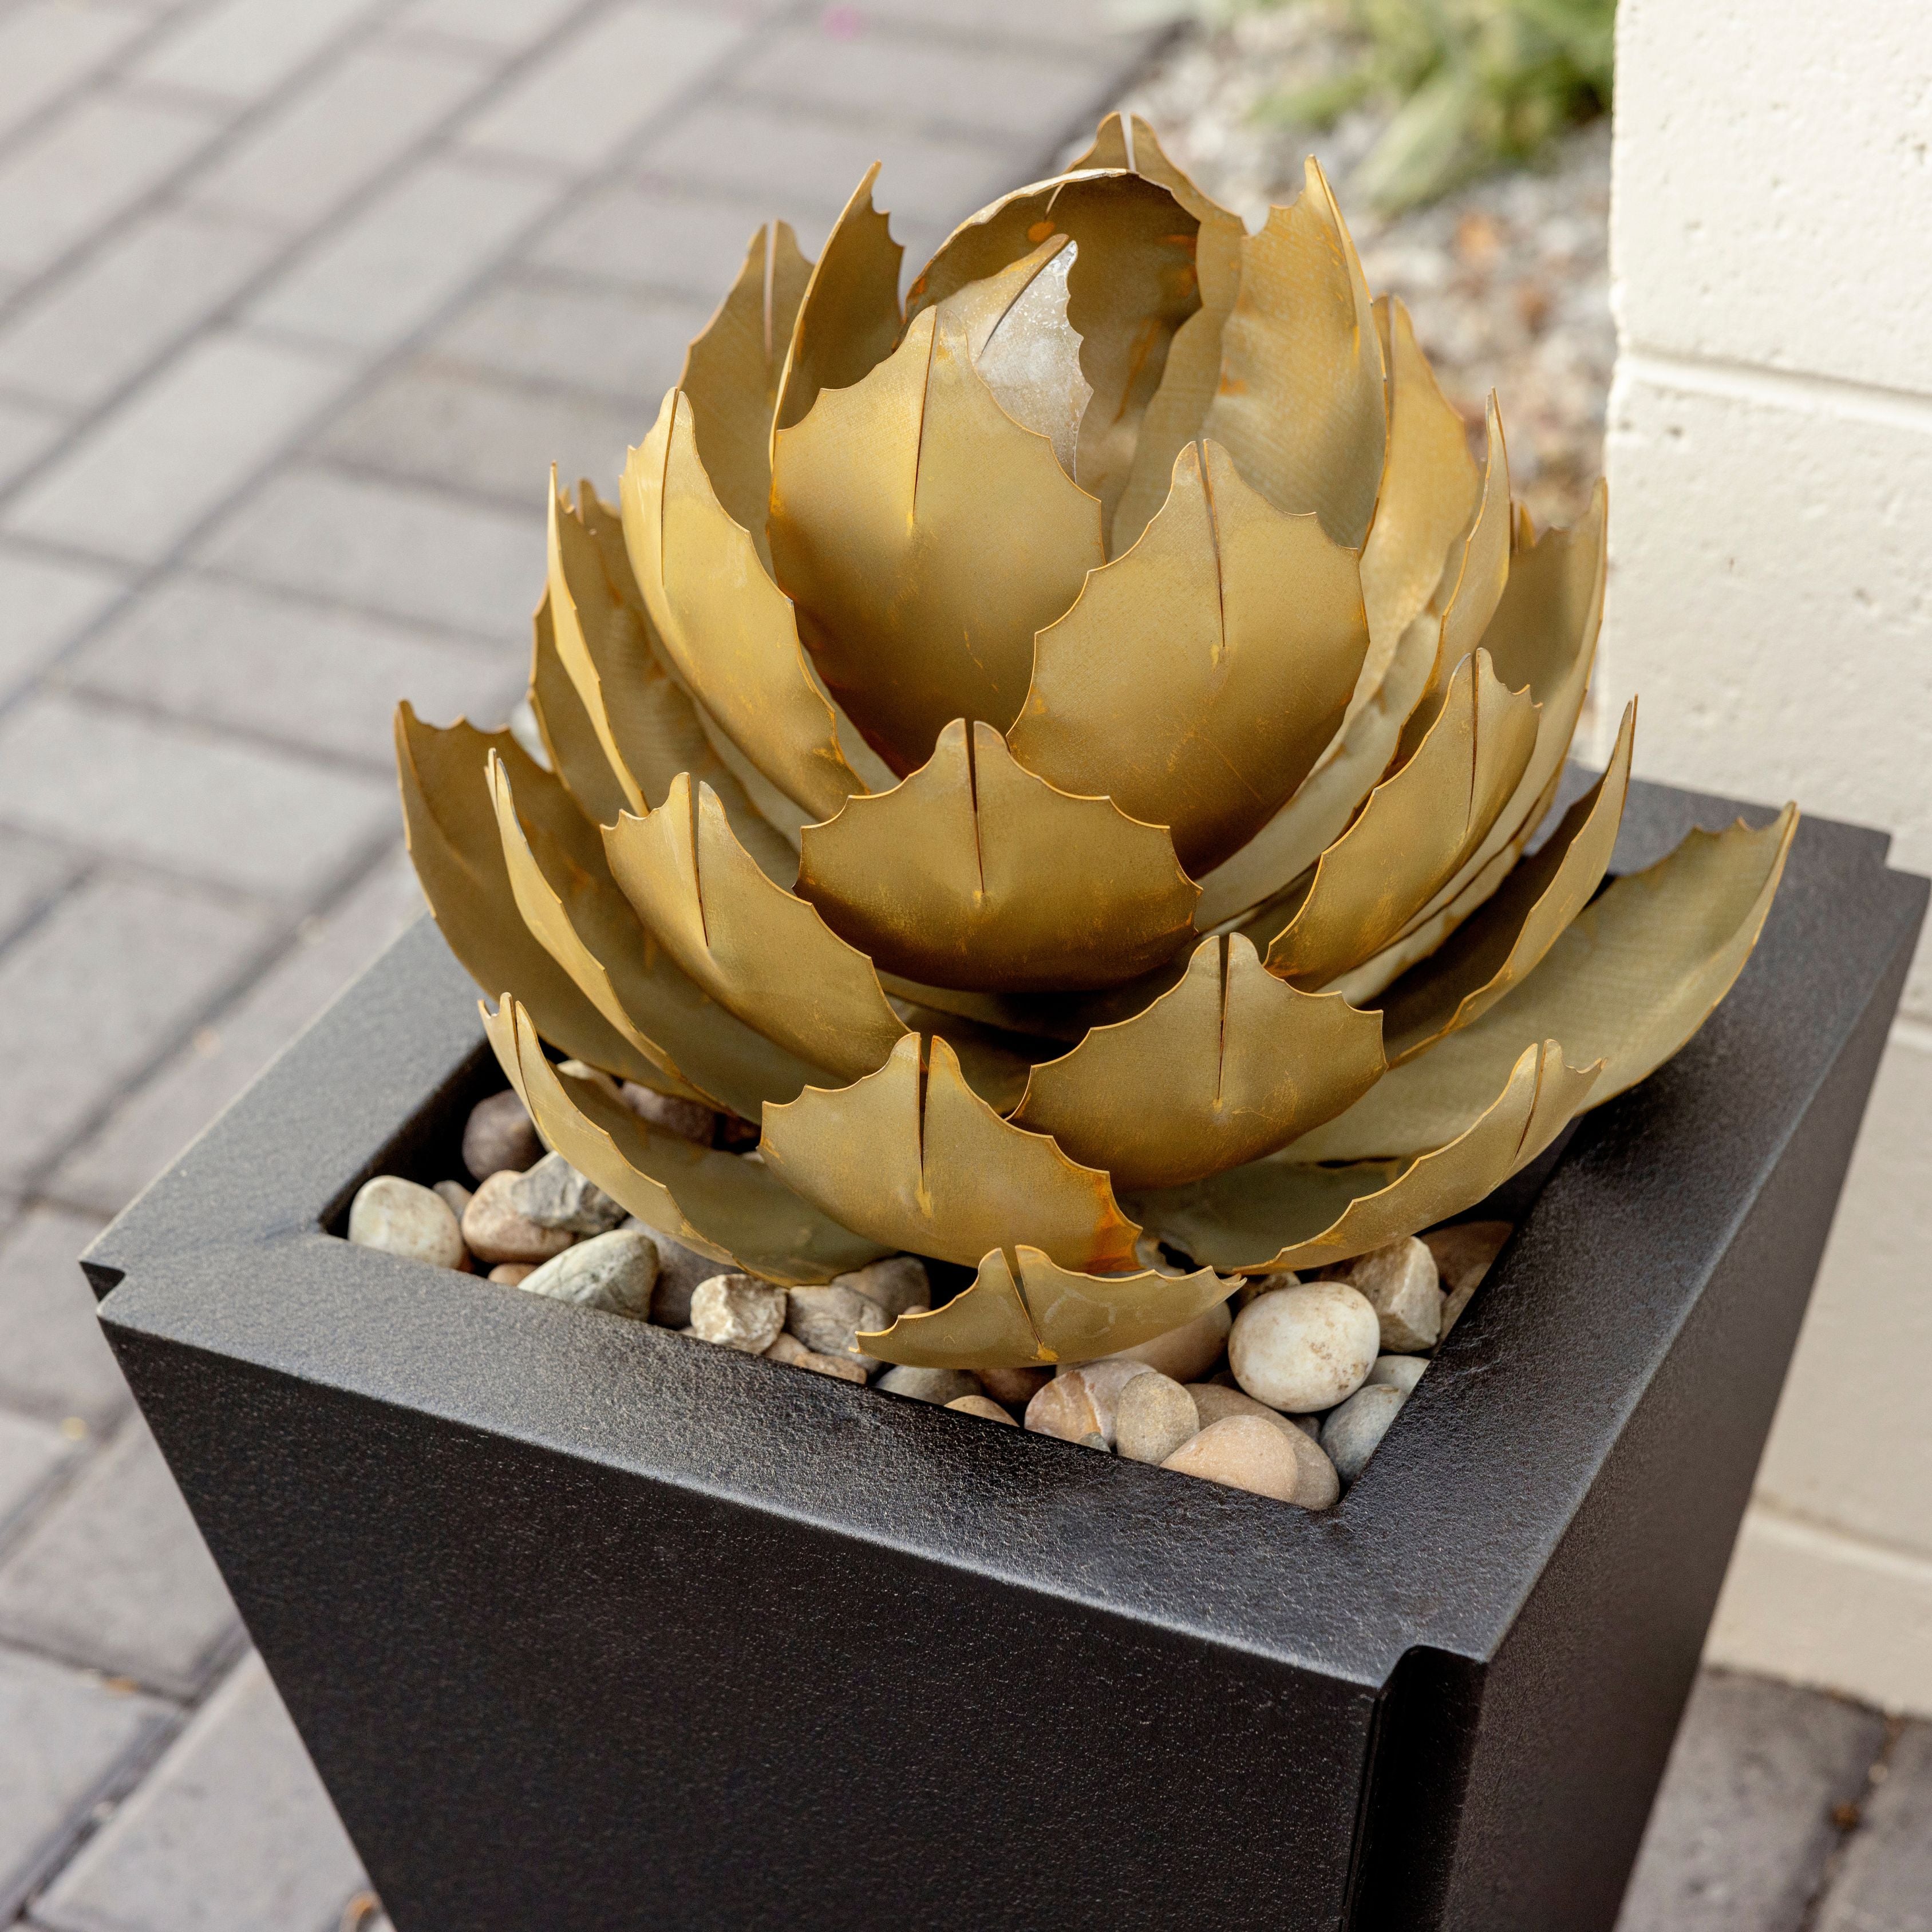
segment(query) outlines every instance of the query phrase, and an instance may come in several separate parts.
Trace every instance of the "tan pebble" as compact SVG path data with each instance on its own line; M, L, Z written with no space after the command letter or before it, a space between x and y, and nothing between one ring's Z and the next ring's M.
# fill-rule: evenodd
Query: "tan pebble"
M457 1218L447 1202L433 1190L395 1175L377 1175L363 1184L354 1198L349 1216L348 1238L352 1243L447 1269L463 1270L467 1258Z
M1360 1292L1346 1282L1315 1282L1271 1292L1251 1303L1235 1319L1229 1342L1230 1366L1243 1391L1273 1406L1297 1414L1325 1410L1343 1400L1364 1382L1380 1350L1380 1324L1376 1310Z
M1096 1419L1094 1425L1111 1448L1114 1442L1118 1404L1121 1391L1132 1379L1156 1372L1147 1364L1130 1358L1108 1358L1076 1367L1061 1369L1056 1379L1078 1378L1083 1384Z
M1016 1426L1013 1418L994 1400L984 1395L967 1395L948 1402L943 1406L952 1411L1011 1426Z
M699 1102L681 1097L662 1094L637 1083L626 1081L619 1089L622 1102L630 1111L653 1128L704 1147L712 1145L717 1118L713 1111Z
M821 1354L857 1362L868 1374L883 1364L859 1346L856 1336L861 1331L878 1334L891 1328L892 1319L877 1303L853 1288L836 1281L829 1286L796 1288L788 1291L787 1328L810 1348Z
M499 1263L490 1268L487 1278L490 1282L505 1285L518 1286L536 1271L537 1264L520 1262Z
M1514 1230L1513 1224L1500 1220L1460 1223L1430 1231L1420 1237L1436 1260L1443 1286L1452 1296L1466 1289L1473 1293Z
M752 1354L762 1354L771 1346L783 1329L786 1310L785 1290L743 1274L719 1274L700 1283L692 1294L691 1306L692 1327L702 1340Z
M1160 1463L1198 1432L1202 1424L1192 1397L1180 1382L1156 1370L1132 1379L1121 1391L1116 1412L1115 1444L1118 1454L1126 1459L1149 1463Z
M1110 1453L1109 1445L1106 1437L1098 1431L1092 1431L1081 1438L1078 1445L1104 1453Z
M520 1177L520 1171L506 1169L491 1174L480 1184L463 1218L462 1235L471 1252L487 1264L516 1261L540 1264L572 1246L575 1237L567 1231L540 1227L516 1211L511 1202L511 1190Z
M1297 1501L1301 1484L1301 1462L1292 1439L1294 1432L1282 1430L1258 1416L1236 1414L1208 1425L1162 1461L1162 1468L1291 1502Z
M981 1370L976 1372L988 1395L999 1402L1023 1408L1043 1384L1053 1378L1053 1370L1042 1367L1012 1367Z
M1076 1376L1064 1376L1045 1384L1030 1399L1025 1410L1024 1425L1030 1430L1077 1444L1089 1435L1099 1434L1099 1417L1085 1382Z
M464 1166L478 1181L502 1170L523 1171L541 1157L544 1149L520 1097L514 1090L506 1090L488 1096L472 1108L464 1128L460 1148Z
M1217 1303L1188 1322L1150 1340L1106 1359L1139 1361L1182 1384L1196 1379L1211 1370L1223 1352L1233 1318L1226 1303Z
M782 1332L764 1352L764 1358L835 1378L862 1384L867 1380L867 1370L856 1361L835 1358L813 1351L788 1332Z
M883 1391L939 1406L965 1396L982 1393L982 1385L972 1372L951 1369L903 1365L888 1368L874 1386Z
M1211 1383L1188 1384L1187 1392L1194 1401L1201 1426L1204 1427L1234 1414L1258 1415L1285 1429L1299 1430L1299 1419L1282 1414L1237 1389Z
M1440 1288L1435 1256L1424 1243L1411 1235L1385 1244L1358 1257L1351 1264L1348 1280L1366 1298L1378 1316L1382 1352L1413 1353L1432 1347L1439 1337L1444 1298Z
M473 1196L473 1190L453 1180L442 1180L434 1184L433 1190L447 1203L460 1221Z
M834 1277L832 1286L851 1289L882 1309L889 1319L931 1308L931 1284L925 1264L916 1257L902 1255L886 1258Z

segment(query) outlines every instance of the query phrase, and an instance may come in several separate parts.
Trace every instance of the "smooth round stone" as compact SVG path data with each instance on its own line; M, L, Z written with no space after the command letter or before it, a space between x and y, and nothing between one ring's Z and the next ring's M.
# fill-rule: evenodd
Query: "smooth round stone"
M1068 1442L1080 1442L1089 1435L1100 1435L1104 1444L1096 1407L1084 1381L1076 1374L1063 1374L1043 1384L1029 1400L1024 1412L1024 1426L1031 1432L1043 1433Z
M557 1154L547 1155L515 1179L508 1192L512 1208L537 1226L586 1238L613 1231L626 1217L624 1208Z
M1365 1467L1407 1398L1406 1391L1390 1383L1370 1382L1337 1407L1325 1420L1322 1431L1322 1444L1342 1479L1352 1484Z
M470 1112L462 1137L461 1151L464 1166L478 1182L505 1169L520 1173L536 1162L544 1152L540 1138L520 1097L513 1090L506 1090L479 1102Z
M1226 1303L1216 1303L1191 1321L1159 1336L1105 1359L1139 1361L1182 1384L1198 1379L1213 1370L1224 1351L1232 1324L1232 1314Z
M640 1232L613 1231L580 1242L536 1269L518 1285L526 1292L641 1320L648 1318L658 1265L657 1250L650 1236Z
M854 1360L838 1358L813 1351L790 1332L782 1332L764 1353L764 1358L847 1382L863 1384L867 1379L867 1371Z
M1378 1357L1365 1386L1388 1385L1399 1388L1405 1395L1412 1392L1430 1364L1427 1357L1404 1354L1386 1354Z
M856 1337L860 1330L876 1333L890 1328L892 1322L877 1303L853 1288L836 1282L830 1286L794 1288L788 1291L787 1328L808 1348L820 1354L856 1362L867 1375L884 1364L859 1346Z
M1115 1447L1121 1457L1147 1463L1161 1463L1201 1429L1201 1419L1193 1398L1184 1384L1157 1370L1151 1370L1129 1382L1122 1390L1116 1407Z
M512 1261L542 1264L571 1246L575 1238L568 1232L540 1226L515 1210L511 1191L520 1176L516 1171L502 1169L482 1180L462 1219L462 1236L471 1253L488 1264Z
M349 1218L348 1238L352 1243L448 1269L462 1270L467 1264L464 1241L456 1216L448 1202L432 1190L396 1175L379 1175L364 1183L353 1199Z
M500 1263L490 1268L486 1279L499 1285L519 1286L536 1270L537 1264L527 1263Z
M1188 1384L1187 1392L1195 1402L1202 1427L1230 1415L1240 1414L1257 1414L1285 1430L1311 1435L1318 1433L1317 1426L1306 1418L1284 1414L1236 1389L1216 1383Z
M969 1395L956 1398L944 1405L949 1410L1009 1426L1016 1426L1013 1418L995 1401L986 1395Z
M719 1262L699 1253L658 1230L648 1228L631 1216L623 1226L644 1228L656 1245L660 1260L650 1318L656 1323L681 1330L689 1324L692 1297L700 1283L721 1270Z
M1380 1350L1380 1323L1375 1310L1360 1292L1347 1283L1318 1281L1275 1291L1255 1300L1236 1317L1229 1339L1229 1365L1241 1390L1270 1406L1294 1414L1331 1408L1364 1383Z
M890 1367L873 1386L882 1390L943 1406L962 1397L983 1393L976 1376L965 1370L904 1366Z
M925 1264L916 1257L904 1255L889 1257L834 1277L832 1286L850 1289L878 1305L891 1320L910 1312L926 1310L932 1306L930 1281Z
M1439 1336L1444 1300L1433 1255L1422 1241L1411 1235L1385 1244L1354 1259L1346 1279L1369 1300L1378 1316L1382 1352L1412 1354L1433 1346Z
M708 1148L712 1142L718 1115L700 1102L679 1096L662 1094L637 1082L625 1082L620 1088L620 1096L628 1109L652 1128Z
M715 1274L699 1284L691 1300L691 1327L700 1339L748 1354L760 1354L769 1349L783 1329L786 1310L785 1290L746 1274Z
M1301 1486L1301 1462L1291 1438L1294 1432L1280 1430L1259 1417L1234 1414L1208 1425L1162 1460L1162 1468L1290 1502L1298 1502Z
M1051 1368L1024 1366L981 1370L976 1372L987 1394L998 1402L1022 1409L1039 1390L1054 1377Z
M473 1191L454 1180L442 1180L434 1184L433 1190L448 1204L460 1222L473 1196Z

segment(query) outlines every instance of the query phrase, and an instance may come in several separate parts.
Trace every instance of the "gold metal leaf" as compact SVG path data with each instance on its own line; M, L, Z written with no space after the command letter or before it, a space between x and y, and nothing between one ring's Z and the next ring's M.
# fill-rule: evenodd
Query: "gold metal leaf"
M1484 836L1516 786L1536 743L1538 710L1527 691L1511 691L1495 675L1486 650L1457 667L1439 715L1413 758L1376 788L1349 830L1322 856L1306 898L1290 921L1271 935L1266 959L1269 971L1304 986L1318 986L1399 937L1414 910L1453 874Z
M512 790L504 760L492 760L490 780L500 846L520 918L614 1025L627 1021L626 1037L658 1070L646 1082L662 1088L668 1075L712 1105L755 1120L765 1100L790 1098L824 1071L763 1036L711 999L642 924L610 874L598 834L594 850L567 849L530 819Z
M1420 964L1396 982L1382 1009L1390 1064L1411 1060L1448 1034L1474 1022L1525 978L1544 957L1595 892L1608 866L1622 814L1630 772L1636 710L1634 699L1625 709L1610 766L1591 790L1573 805L1560 826L1532 858L1517 863L1494 898Z
M605 822L628 807L629 794L606 756L600 737L557 651L550 592L547 590L533 618L533 641L528 695L542 740L553 770L586 818L594 823Z
M1615 880L1570 925L1540 963L1508 996L1478 1019L1390 1073L1350 1109L1294 1146L1296 1158L1325 1161L1405 1154L1437 1144L1529 1041L1561 1037L1572 1054L1606 1063L1592 1102L1600 1105L1645 1078L1684 1046L1729 991L1753 950L1777 889L1798 814L1789 805L1774 822L1754 830L1739 824L1719 834L1695 830L1672 854L1645 872Z
M1294 514L1314 510L1334 541L1359 550L1370 528L1382 476L1388 427L1382 350L1360 264L1321 169L1310 157L1303 194L1291 206L1273 208L1264 230L1244 240L1240 290L1222 332L1222 364L1219 388L1202 429L1228 448L1242 475L1279 508Z
M1226 452L1210 440L1186 447L1178 458L1167 501L1130 553L1090 574L1072 610L1038 634L1028 700L1007 740L1022 764L1068 793L1108 796L1130 817L1169 827L1183 866L1196 875L1226 859L1277 812L1338 730L1369 641L1356 557L1329 540L1313 516L1286 516L1241 480Z
M863 1334L865 1351L881 1360L909 1366L933 1367L1007 1367L1050 1363L1056 1358L1043 1346L1034 1329L1005 1255L997 1249L984 1257L974 1282L937 1310L900 1316L887 1330Z
M929 986L1016 992L1092 988L1123 983L1155 969L1187 940L1196 890L1179 868L1166 830L1130 819L1108 800L1070 796L1018 766L992 726L956 720L944 729L928 763L890 793L850 801L836 819L804 831L798 892L818 908L832 929L890 970Z
M1456 1118L1454 1134L1444 1144L1405 1164L1377 1161L1335 1168L1305 1166L1279 1155L1180 1190L1136 1198L1136 1209L1169 1244L1222 1270L1257 1274L1315 1267L1343 1260L1472 1207L1540 1154L1587 1102L1602 1070L1600 1062L1580 1070L1565 1062L1564 1047L1553 1040L1525 1047L1497 1087Z
M399 778L410 854L437 923L457 958L482 988L518 987L546 1036L574 1057L633 1080L656 1079L656 1064L608 1021L531 933L518 914L498 831L487 766L493 752L515 772L527 796L553 813L563 831L567 814L590 839L596 836L556 779L530 759L507 731L484 734L462 722L445 729L424 724L406 701L398 706L394 727Z
M698 455L690 400L676 390L668 394L650 436L629 454L622 484L624 530L638 581L667 655L686 688L754 766L795 803L819 817L830 817L848 796L865 788L840 752L833 710L807 668L791 604L772 580L745 530L719 504Z
M762 1165L656 1131L592 1082L562 1074L549 1064L530 1015L515 998L506 997L494 1014L483 1004L483 1019L500 1065L529 1109L546 1144L647 1226L728 1267L794 1286L818 1283L878 1258L889 1250L855 1234L801 1200Z
M724 512L748 532L767 568L770 559L765 528L770 480L770 439L780 386L801 303L813 273L812 263L800 250L790 224L779 221L762 226L752 238L738 278L703 332L688 346L678 385L694 404L698 453Z
M1514 526L1507 448L1497 398L1492 391L1486 403L1486 450L1480 500L1459 558L1450 560L1456 574L1443 598L1443 640L1439 663L1452 667L1481 644L1508 583Z
M908 1034L880 1070L840 1090L809 1087L794 1102L766 1109L761 1145L767 1162L793 1190L866 1235L896 1247L971 1265L990 1250L1024 1238L1070 1268L1102 1270L1131 1266L1138 1227L1120 1214L1106 1174L1072 1162L1049 1138L1011 1126L968 1085L952 1048L936 1037L923 1060L920 1036Z
M1266 972L1250 942L1238 934L1202 942L1180 984L1131 1020L1091 1030L1070 1054L1035 1066L1013 1123L1052 1135L1073 1159L1108 1170L1118 1187L1144 1188L1175 1185L1259 1159L1341 1112L1371 1086L1384 1070L1378 1016L1359 1012L1336 996L1300 993Z
M737 841L715 792L679 776L663 806L646 818L625 815L603 834L611 874L639 917L696 985L731 1014L804 1061L848 1080L878 1069L905 1029L889 1005L870 961L832 932L812 907L767 878Z
M880 167L874 163L836 221L801 300L786 355L772 428L773 436L805 418L822 391L845 388L859 382L895 348L903 327L898 290L904 249L891 239L887 217L874 207L871 194Z
M1087 571L1102 561L1100 505L1064 474L1048 441L1008 416L972 364L964 338L940 328L931 310L916 319L896 352L853 388L823 394L809 418L778 435L774 466L771 538L779 580L797 602L800 628L830 691L885 761L901 774L923 764L944 725L961 716L1005 728L1018 712L1031 672L1034 633L1071 606Z

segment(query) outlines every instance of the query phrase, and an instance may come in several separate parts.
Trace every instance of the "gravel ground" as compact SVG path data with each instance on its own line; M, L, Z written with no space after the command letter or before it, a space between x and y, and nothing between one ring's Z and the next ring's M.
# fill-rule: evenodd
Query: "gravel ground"
M1154 127L1169 152L1209 190L1257 226L1269 206L1300 192L1304 157L1315 152L1336 187L1372 287L1403 299L1445 391L1480 436L1484 398L1492 387L1499 395L1516 491L1541 524L1574 521L1601 466L1603 422L1616 345L1608 301L1609 124L1603 119L1570 134L1538 167L1497 173L1399 218L1379 218L1349 186L1352 172L1381 130L1384 116L1363 109L1324 132L1256 112L1270 92L1301 89L1334 72L1348 51L1345 35L1319 7L1293 7L1245 16L1218 32L1191 27L1172 44L1126 103Z

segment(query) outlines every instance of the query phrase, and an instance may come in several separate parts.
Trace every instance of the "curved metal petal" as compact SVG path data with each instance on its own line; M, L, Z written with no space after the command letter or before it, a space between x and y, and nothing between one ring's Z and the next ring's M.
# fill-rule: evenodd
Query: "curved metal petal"
M592 1082L561 1074L547 1059L530 1015L514 998L506 997L496 1014L482 1004L484 1022L500 1062L550 1147L647 1226L726 1265L788 1285L818 1284L879 1258L888 1251L845 1228L796 1197L764 1165L655 1131Z
M1388 428L1382 350L1360 266L1320 167L1310 158L1304 193L1292 206L1274 208L1263 231L1243 241L1240 290L1223 330L1220 387L1202 429L1228 448L1244 476L1278 508L1292 514L1314 510L1335 542L1360 550L1370 528L1382 476Z
M1013 1123L1052 1135L1073 1159L1110 1172L1118 1187L1172 1186L1258 1159L1341 1112L1370 1088L1384 1070L1378 1016L1357 1010L1336 996L1300 993L1268 974L1248 940L1237 935L1203 941L1180 984L1131 1020L1092 1030L1070 1054L1034 1066Z
M640 919L698 987L741 1021L811 1065L848 1080L878 1069L906 1029L890 1008L870 961L832 932L812 907L773 883L758 868L735 837L715 792L681 776L674 783L664 806L645 818L626 814L603 833L611 874Z
M1645 872L1616 880L1568 927L1540 964L1504 999L1474 1022L1387 1075L1361 1101L1292 1149L1298 1160L1324 1161L1404 1154L1437 1143L1529 1041L1558 1036L1574 1053L1606 1063L1592 1103L1607 1100L1646 1077L1684 1046L1729 991L1753 950L1776 890L1798 815L1789 805L1774 821L1755 831L1739 823L1720 834L1694 830L1674 852Z
M1540 1154L1588 1100L1602 1071L1601 1062L1580 1070L1565 1063L1563 1046L1553 1040L1527 1046L1481 1100L1460 1112L1449 1141L1405 1165L1373 1161L1352 1168L1314 1168L1277 1156L1182 1190L1136 1198L1136 1209L1169 1244L1223 1270L1258 1274L1339 1262L1471 1207Z
M975 1281L937 1310L900 1316L886 1330L864 1333L865 1352L883 1360L914 1366L981 1368L1017 1366L1052 1363L1055 1358L1039 1340L1004 1253L996 1249L983 1257Z
M1179 868L1166 830L1130 819L1107 800L1070 796L1018 766L992 726L956 720L945 728L928 762L890 793L850 801L836 819L803 832L798 893L818 908L832 929L890 970L932 986L1010 991L1084 989L1120 984L1154 969L1188 938L1196 890Z
M688 346L678 384L694 405L698 454L724 511L748 532L767 568L770 557L766 530L772 422L798 314L813 272L813 264L800 250L790 224L779 221L761 226L752 238L738 279L700 334Z
M1457 667L1440 713L1414 757L1376 789L1347 832L1323 854L1307 896L1290 920L1271 934L1266 959L1269 971L1303 986L1318 986L1380 950L1401 934L1414 910L1463 863L1513 793L1537 742L1538 710L1527 691L1509 689L1494 674L1485 650Z
M406 701L398 706L394 726L399 781L410 854L432 911L453 952L482 988L520 988L548 1036L573 1056L629 1078L656 1082L660 1076L654 1061L611 1024L530 931L518 913L499 835L486 766L494 751L534 799L550 797L592 838L596 835L551 774L544 772L505 731L484 734L463 722L445 729L424 725Z
M1102 1270L1130 1265L1138 1228L1121 1215L1106 1174L1074 1163L1048 1138L1012 1126L967 1084L952 1048L936 1036L923 1058L920 1036L907 1035L880 1070L837 1091L810 1087L793 1103L767 1109L761 1143L766 1160L794 1190L868 1236L898 1248L971 1265L989 1250L1026 1238L1068 1268Z
M866 789L841 752L833 709L814 682L802 651L794 609L765 570L748 535L719 504L699 457L689 398L671 391L646 442L631 452L622 482L624 530L635 576L666 653L686 688L753 766L789 798L817 817L830 817L848 796Z
M551 768L586 818L593 823L605 822L628 807L628 796L625 784L612 767L595 726L557 650L550 595L548 590L533 617L533 639L528 697Z
M1047 440L1007 416L973 364L963 336L940 328L932 312L918 317L895 353L853 388L824 394L809 417L776 439L771 528L778 577L797 603L800 627L829 689L886 762L900 773L922 764L948 721L964 716L1006 728L1018 713L1031 671L1034 634L1072 605L1087 571L1102 562L1100 506L1066 477Z
M1356 558L1327 538L1316 518L1285 516L1241 480L1226 451L1190 444L1177 459L1167 502L1130 553L1090 574L1072 610L1038 634L1027 703L1006 736L1019 761L1066 792L1110 797L1130 817L1169 827L1183 866L1197 874L1227 859L1268 820L1299 786L1338 728L1369 644Z
M1486 406L1486 449L1480 500L1459 557L1450 559L1456 574L1443 599L1443 640L1439 662L1448 667L1461 661L1481 643L1508 583L1514 528L1508 454L1497 398L1492 391Z

